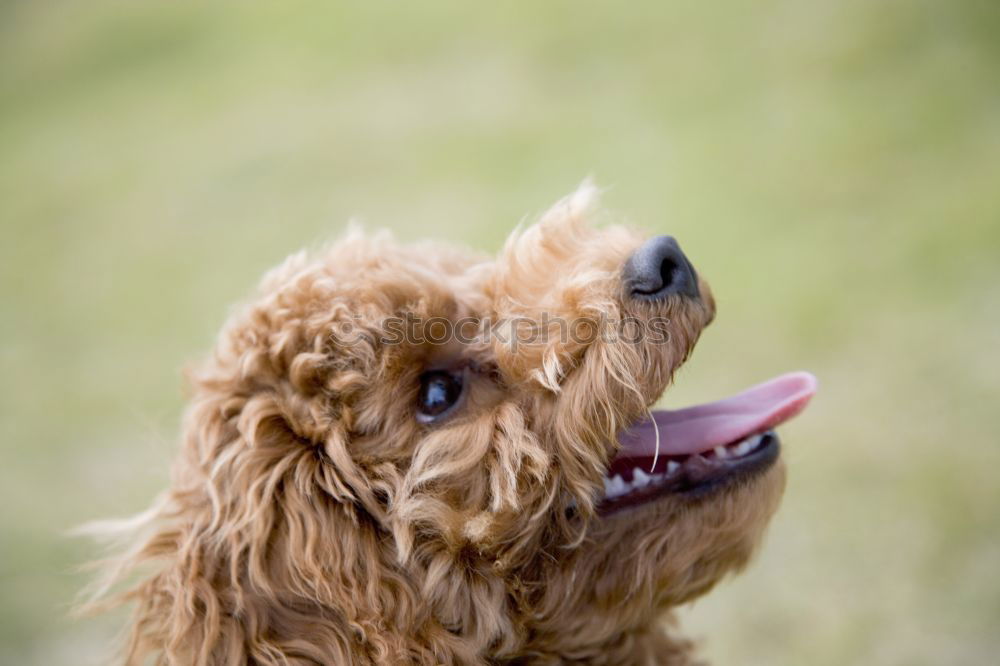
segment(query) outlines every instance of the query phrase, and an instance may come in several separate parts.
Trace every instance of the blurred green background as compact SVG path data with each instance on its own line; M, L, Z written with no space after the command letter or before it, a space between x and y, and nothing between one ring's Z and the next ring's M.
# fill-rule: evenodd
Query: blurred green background
M229 308L248 293L262 272L290 252L334 237L352 215L409 239L440 236L492 251L523 217L535 215L590 173L608 189L604 202L619 215L656 232L675 234L714 288L721 309L665 405L715 398L788 369L809 368L823 381L813 408L785 429L791 483L764 550L750 571L683 612L686 626L718 665L997 664L1000 637L1000 3L875 0L750 2L339 3L0 2L0 448L0 662L7 664L102 664L120 617L73 623L65 614L86 577L74 568L98 552L90 543L64 537L65 530L87 519L138 512L164 485L183 405L179 368L208 349Z

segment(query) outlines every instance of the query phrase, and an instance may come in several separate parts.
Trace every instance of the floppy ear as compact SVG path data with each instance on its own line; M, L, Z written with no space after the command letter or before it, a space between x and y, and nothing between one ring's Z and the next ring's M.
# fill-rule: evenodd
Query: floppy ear
M112 562L89 610L132 600L137 604L128 653L131 663L143 663L144 655L161 651L169 663L273 663L280 654L302 654L306 644L300 635L284 635L281 628L308 628L308 645L323 646L317 662L346 662L356 653L359 631L370 649L393 654L392 633L373 629L397 617L402 627L415 612L403 578L377 530L384 508L376 496L379 480L368 478L349 453L350 401L367 382L356 355L372 353L363 340L351 339L353 359L341 354L334 328L344 309L327 297L322 308L311 307L324 295L324 276L294 258L264 280L274 284L258 306L246 310L227 325L213 358L187 374L194 393L184 421L182 450L173 470L170 492L137 520L94 525L90 531L135 544ZM109 595L110 587L153 564L155 571L118 596Z
M356 628L408 610L405 595L391 594L380 578L393 567L380 553L375 532L354 507L351 488L322 451L294 432L285 413L294 407L267 390L248 397L239 390L221 391L218 379L204 383L187 416L182 457L173 472L172 490L149 512L133 524L102 524L92 529L137 543L113 562L98 596L105 596L110 586L153 563L155 572L107 602L91 602L91 608L131 601L137 603L127 653L127 663L145 663L146 655L160 652L168 663L273 663L278 655L301 654L306 648L299 636L282 634L280 627L307 628L317 661L347 662L355 652ZM385 637L374 631L367 637L374 649L391 649Z
M465 637L447 629L432 615L417 585L433 579L425 570L419 577L404 569L378 521L361 504L336 465L290 429L286 406L266 391L249 398L213 392L197 397L187 417L184 455L175 469L171 491L137 521L99 525L93 530L133 541L137 545L109 563L109 574L88 610L99 610L129 601L136 604L125 662L144 665L152 654L169 664L271 664L354 663L364 654L373 663L467 663L476 659ZM474 600L461 598L462 582L454 580L449 598L431 598L436 608L448 608L457 626L470 623L472 633L487 636L489 641L514 640L514 632L490 613L476 615ZM151 564L159 568L121 594L107 595L110 587ZM323 451L346 446L333 434ZM502 600L504 589L495 585L488 590ZM437 565L435 575L448 580L447 570Z

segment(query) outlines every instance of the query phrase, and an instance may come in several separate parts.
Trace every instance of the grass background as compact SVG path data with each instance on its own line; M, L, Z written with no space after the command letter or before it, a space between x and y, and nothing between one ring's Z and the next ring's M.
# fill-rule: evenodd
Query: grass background
M543 209L589 174L608 187L606 205L639 225L677 236L718 295L720 313L665 405L715 398L787 369L808 368L820 376L823 389L809 412L785 428L791 484L766 546L752 570L685 611L685 624L717 663L746 665L987 664L1000 652L1000 412L1000 4L986 1L883 0L477 3L231 3L3 0L0 11L0 663L105 664L116 618L74 623L65 617L74 593L86 579L73 568L96 553L91 545L63 537L64 530L86 519L137 512L163 487L182 405L179 368L208 348L230 305L248 293L261 272L290 252L335 236L353 214L408 239L436 236L495 250L514 223Z

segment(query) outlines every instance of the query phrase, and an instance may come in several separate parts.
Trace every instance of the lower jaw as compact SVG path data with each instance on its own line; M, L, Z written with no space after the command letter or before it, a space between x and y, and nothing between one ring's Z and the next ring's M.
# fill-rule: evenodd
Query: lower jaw
M766 440L758 449L740 459L728 461L718 461L704 465L696 465L691 469L682 468L676 476L658 485L651 484L647 487L613 499L606 499L598 505L598 515L608 516L627 510L660 503L670 499L683 502L693 502L708 499L729 488L752 483L774 466L780 456L780 441L776 434L770 431L765 434Z

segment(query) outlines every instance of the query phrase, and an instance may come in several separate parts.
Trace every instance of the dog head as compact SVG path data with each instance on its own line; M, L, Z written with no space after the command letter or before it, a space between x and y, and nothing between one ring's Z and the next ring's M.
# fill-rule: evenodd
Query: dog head
M745 564L778 502L784 478L772 427L802 408L814 389L809 375L787 375L730 400L674 412L650 412L714 315L712 292L672 237L647 238L622 226L595 227L588 219L596 191L586 185L548 211L538 223L514 234L496 259L438 245L398 245L385 235L351 234L318 256L295 255L265 278L258 299L227 324L214 357L191 373L195 393L186 423L185 447L163 510L171 524L145 546L150 554L172 553L172 564L140 594L139 642L164 643L185 624L200 654L218 654L228 634L252 635L278 653L292 649L378 658L468 659L599 655L622 664L661 611L706 592L721 576ZM179 607L207 609L186 617Z

